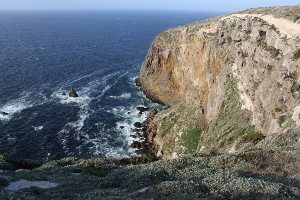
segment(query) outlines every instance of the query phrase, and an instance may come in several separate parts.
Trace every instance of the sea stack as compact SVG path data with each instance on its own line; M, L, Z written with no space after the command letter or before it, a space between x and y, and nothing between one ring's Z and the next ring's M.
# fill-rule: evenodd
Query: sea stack
M73 87L72 86L69 92L69 97L75 97L73 98L78 97L78 95L76 91L75 91Z

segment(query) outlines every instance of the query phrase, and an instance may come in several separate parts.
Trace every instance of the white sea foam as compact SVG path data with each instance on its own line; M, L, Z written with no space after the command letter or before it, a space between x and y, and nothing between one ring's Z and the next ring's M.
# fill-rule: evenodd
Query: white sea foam
M131 94L129 93L125 93L119 96L110 96L110 98L117 99L124 98L122 99L127 99L131 98Z
M99 99L104 96L109 89L115 84L117 83L118 79L125 75L125 73L114 80L113 84L107 84L108 81L112 79L116 76L120 74L120 72L114 72L116 73L109 74L103 77L101 81L95 80L89 83L88 86L77 91L79 97L75 98L69 97L63 94L65 92L61 89L57 92L53 93L52 97L59 99L60 103L65 104L75 103L80 109L78 113L78 119L72 122L68 122L58 134L61 139L63 147L66 153L68 153L68 149L67 144L69 132L74 129L79 141L80 137L78 136L84 136L87 141L85 142L93 143L95 148L100 142L95 140L89 139L89 135L81 131L86 121L89 117L90 113L93 112L90 108L90 103L92 99L90 96L92 92L95 92L100 85L105 86L102 90L98 96L94 97L95 99Z
M1 106L0 104L0 112L4 112L9 114L7 115L0 114L0 120L6 121L10 120L13 116L15 114L21 112L21 111L26 109L32 106L32 104L26 100L29 94L25 94L22 98L15 99L10 101L3 105Z
M33 131L41 131L43 128L43 126L33 126L31 127L35 130Z
M124 107L122 106L114 108L109 112L113 113L116 117L122 118L122 121L116 123L116 130L120 132L125 138L127 142L126 146L130 146L130 144L134 141L138 141L139 139L137 138L135 139L130 136L135 134L132 131L135 122L141 122L145 120L148 112L144 112L143 114L139 114L139 112L136 108L143 105L135 105L137 106L128 107ZM129 155L135 155L134 149L130 148L128 148L128 152L124 152L124 149L122 148L111 147L111 150L106 153L106 156L111 157Z

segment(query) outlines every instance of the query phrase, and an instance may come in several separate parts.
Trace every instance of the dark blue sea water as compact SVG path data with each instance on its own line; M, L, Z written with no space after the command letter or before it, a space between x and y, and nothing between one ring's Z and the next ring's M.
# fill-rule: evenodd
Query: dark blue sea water
M138 74L140 66L144 59L152 41L157 34L165 29L212 16L212 13L130 12L98 12L6 12L0 13L0 111L9 112L9 116L0 116L0 152L11 158L49 160L69 156L84 157L95 156L125 156L132 155L134 150L128 147L132 139L130 135L130 129L133 123L144 118L146 114L139 115L135 107L153 105L134 85L134 79ZM72 86L77 90L80 97L73 99L63 95ZM126 127L120 130L121 125Z

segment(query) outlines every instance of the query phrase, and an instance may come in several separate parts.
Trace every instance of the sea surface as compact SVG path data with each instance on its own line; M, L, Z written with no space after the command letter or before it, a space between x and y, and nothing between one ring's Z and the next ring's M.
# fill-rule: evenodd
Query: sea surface
M8 116L0 115L0 153L14 159L32 159L45 161L70 156L80 157L103 156L129 156L135 153L129 146L133 139L130 135L134 122L144 120L146 113L140 115L136 109L137 106L158 106L146 98L134 84L134 80L138 75L140 67L155 36L160 32L168 28L188 23L216 15L215 13L155 12L133 12L97 11L93 12L0 12L0 111L7 112ZM79 98L70 98L65 94L72 86L79 93ZM122 130L119 126L126 126Z

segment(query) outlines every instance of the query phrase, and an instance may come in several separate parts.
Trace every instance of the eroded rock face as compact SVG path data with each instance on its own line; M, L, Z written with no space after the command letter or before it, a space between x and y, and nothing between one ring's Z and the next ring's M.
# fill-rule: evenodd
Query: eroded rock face
M142 90L153 99L163 102L171 106L183 105L196 112L191 112L190 116L185 116L182 121L197 117L201 122L203 117L206 121L202 123L197 122L197 127L203 131L199 132L198 152L209 152L226 151L235 152L243 146L265 145L269 146L279 142L281 147L283 140L297 145L300 134L300 103L300 69L300 24L287 19L271 15L272 11L267 10L268 15L263 15L263 10L256 12L250 9L249 13L237 14L212 19L169 30L160 34L153 43L146 59L142 66L139 78ZM158 114L155 120L158 126L157 139L162 149L171 143L181 142L178 133L192 128L175 122L163 123L172 117L173 108ZM300 6L291 8L274 9L273 14L283 17L292 10L299 13ZM182 149L168 153L168 159L175 153L185 152ZM161 130L167 126L167 133ZM181 149L187 148L184 144Z

